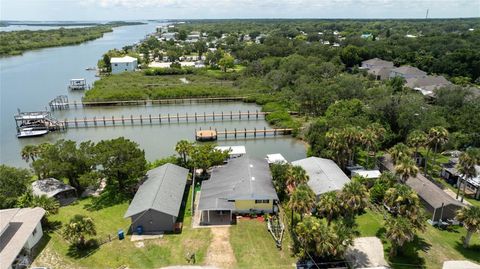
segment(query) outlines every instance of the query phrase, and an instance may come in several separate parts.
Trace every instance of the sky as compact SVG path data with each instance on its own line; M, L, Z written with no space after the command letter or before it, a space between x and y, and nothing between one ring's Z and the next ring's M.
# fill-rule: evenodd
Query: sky
M64 21L81 20L85 21L96 20L129 20L152 19L196 19L245 18L424 18L428 8L430 18L480 17L480 0L0 0L0 20Z

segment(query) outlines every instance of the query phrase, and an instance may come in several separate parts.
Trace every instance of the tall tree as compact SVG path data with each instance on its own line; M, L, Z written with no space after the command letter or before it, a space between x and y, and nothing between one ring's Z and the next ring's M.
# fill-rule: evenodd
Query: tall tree
M186 165L187 163L187 158L188 156L191 152L193 148L193 147L192 143L191 143L186 140L181 140L179 141L178 141L175 147L175 151L180 155L183 161L183 164Z
M407 137L407 144L415 149L414 156L416 158L418 158L418 154L419 148L426 145L427 139L427 134L424 132L420 130L413 130Z
M341 192L340 191L339 199L342 205L342 208L346 210L350 214L352 215L362 211L367 207L368 203L368 192L365 186L361 182L354 180L345 184Z
M429 130L428 135L428 141L431 147L433 147L434 151L433 162L432 168L434 168L436 164L436 158L438 147L441 146L447 142L448 140L449 133L448 132L445 128L441 126L436 126L438 127L433 127ZM429 174L428 173L428 168L427 161L425 161L425 175Z
M144 151L138 148L138 144L122 137L116 139L100 141L95 147L96 157L97 161L101 166L100 171L106 178L108 186L113 186L121 193L132 193L134 189L132 189L139 180L145 174L147 165Z
M233 68L234 66L234 59L230 54L226 53L225 53L222 58L218 61L218 65L221 67L224 72L227 72L228 67L229 68Z
M81 215L74 215L70 220L65 226L63 232L63 236L68 240L73 240L77 246L77 247L81 248L85 247L86 242L85 240L86 236L96 236L96 229L95 224L92 218Z
M337 195L337 192L333 191L332 192L328 192L321 195L317 204L317 212L319 212L322 216L326 217L328 226L330 226L330 225L334 218L335 218L341 213L342 209L341 205L340 200Z
M386 238L391 242L390 255L391 257L395 257L398 253L398 249L401 249L405 243L413 240L415 236L415 230L411 223L407 218L403 217L393 217L389 216L385 223L386 234Z
M467 233L465 237L463 242L463 246L466 248L469 246L471 238L474 233L479 233L480 231L480 207L476 206L471 206L469 207L464 207L460 210L457 212L457 216L456 217L458 221L462 222L467 231Z
M31 181L32 180L32 176L28 170L24 169L7 166L2 164L0 167L0 209L9 208L14 207L18 201L19 197L23 194L27 192Z
M395 169L395 173L400 176L400 179L401 183L405 184L409 177L416 177L419 171L419 169L416 165L414 160L408 156L404 156L398 161L394 168Z
M298 186L302 184L306 184L309 180L309 176L307 175L305 170L300 166L290 166L288 171L286 184L294 189Z
M384 198L384 204L389 207L391 213L395 216L402 216L410 220L413 226L420 229L423 229L425 225L424 216L422 212L421 207L420 200L416 192L412 190L409 186L402 184L396 184L391 188L386 191Z
M303 220L303 215L309 213L315 205L315 195L311 189L305 184L302 184L297 187L291 195L289 200L288 205L291 211L291 228L293 231L294 223L294 213L298 212Z
M35 145L27 145L22 148L21 155L22 159L26 161L27 163L30 161L35 161L35 160L38 156L39 152L38 151L38 147Z
M475 166L477 162L476 157L469 152L468 151L463 153L459 156L459 161L456 167L457 170L460 175L458 179L457 190L457 194L456 199L458 199L461 187L463 181L463 194L461 200L463 202L465 194L466 180L474 178L477 174L475 167Z
M410 157L411 155L411 151L409 147L402 143L399 143L397 144L388 150L389 153L392 159L392 162L395 164L404 157Z

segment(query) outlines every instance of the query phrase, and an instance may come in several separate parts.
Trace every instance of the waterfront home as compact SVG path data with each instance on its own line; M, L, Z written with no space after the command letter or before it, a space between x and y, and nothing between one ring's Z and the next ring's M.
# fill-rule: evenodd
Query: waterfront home
M428 74L427 73L415 67L409 66L410 65L406 65L395 68L393 68L390 73L390 78L399 77L401 77L405 79L415 78L424 77Z
M0 269L23 268L28 268L31 262L30 257L31 252L43 236L43 231L41 221L45 214L45 210L39 207L34 208L16 208L0 210Z
M125 57L112 57L110 61L111 63L111 69L112 74L116 74L124 72L131 72L136 70L138 63L137 59L133 57L127 56L123 56Z
M434 91L440 88L452 85L452 83L448 81L445 77L441 76L433 76L427 75L427 76L408 78L406 80L405 86L420 92L425 96L434 97Z
M272 178L268 164L266 160L253 158L245 155L228 161L227 164L213 168L210 179L202 182L198 206L200 217L200 224L204 225L219 224L231 224L233 214L242 214L255 213L260 214L277 212L277 207L278 197L272 182Z
M176 223L183 201L188 174L188 169L169 163L148 171L144 181L137 191L123 218L130 218L132 231L148 233L153 233L169 231L174 231Z
M312 190L318 198L320 196L324 193L332 191L340 191L350 180L347 176L334 161L328 159L316 157L311 157L303 159L292 162L292 165L302 167L306 172L309 177L307 184Z
M454 220L456 216L456 212L464 206L463 204L452 197L434 183L422 175L418 173L416 177L409 177L405 184L414 190L418 195L422 203L429 214L431 214L430 218L431 223L435 223L440 220L445 221L450 220ZM386 154L381 161L381 169L387 169L392 172L395 172L393 163L389 154Z
M59 201L60 205L67 205L76 200L77 194L75 188L58 180L54 178L46 178L48 179L43 179L35 181L31 184L32 188L33 195L40 196L45 195L50 198L54 198Z

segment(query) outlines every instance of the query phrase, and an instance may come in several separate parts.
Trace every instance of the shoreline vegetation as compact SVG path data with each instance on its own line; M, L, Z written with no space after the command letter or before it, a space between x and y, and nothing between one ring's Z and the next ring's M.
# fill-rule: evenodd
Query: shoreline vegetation
M112 32L114 27L133 25L144 24L140 22L125 22L120 21L116 22L111 22L104 24L79 24L79 26L84 26L86 27L74 28L63 28L48 30L36 30L34 31L28 30L5 32L0 32L0 56L9 56L20 55L26 51L37 49L70 45L78 44L100 38L107 32ZM61 24L57 25L53 24L47 26L74 26L77 24ZM41 24L34 24L37 26ZM8 26L9 24L3 25Z

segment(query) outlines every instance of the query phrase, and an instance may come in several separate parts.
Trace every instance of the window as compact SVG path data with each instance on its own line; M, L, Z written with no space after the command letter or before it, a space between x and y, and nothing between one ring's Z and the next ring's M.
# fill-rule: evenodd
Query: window
M37 232L37 228L35 228L32 233L32 236L35 236Z
M268 204L269 202L269 200L255 200L255 203L258 204Z
M119 65L115 63L114 66L118 66Z

